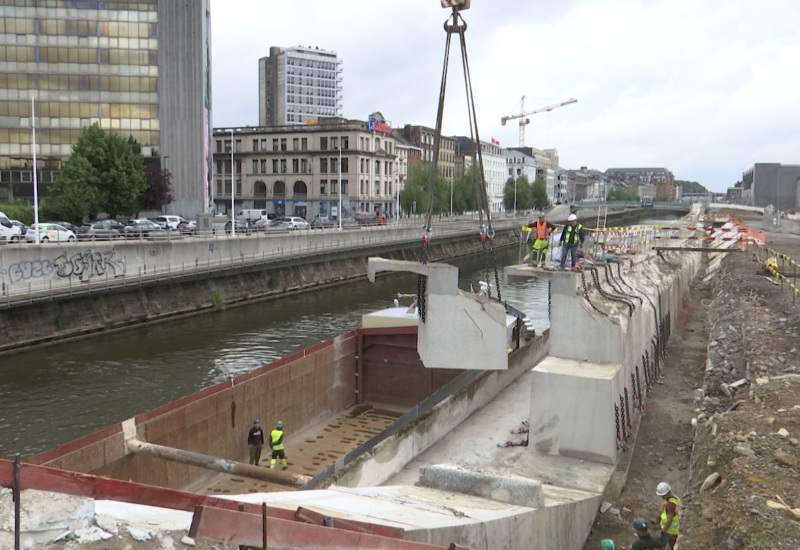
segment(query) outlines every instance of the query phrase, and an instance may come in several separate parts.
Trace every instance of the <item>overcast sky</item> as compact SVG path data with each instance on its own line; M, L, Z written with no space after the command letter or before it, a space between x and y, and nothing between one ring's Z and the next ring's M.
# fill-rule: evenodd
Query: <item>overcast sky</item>
M676 179L695 180L718 192L732 186L755 161L800 164L800 1L787 0L472 0L472 8L462 14L468 25L466 37L481 139L498 138L502 146L517 146L519 125L514 121L501 127L500 117L519 112L521 95L526 95L526 110L577 97L578 103L532 116L526 132L526 146L558 149L562 168L593 168L663 166L673 171ZM363 119L378 110L397 128L409 123L434 127L446 36L442 26L449 13L435 0L212 0L213 125L218 126L258 125L258 58L268 55L270 46L315 46L337 52L344 61L344 117ZM460 52L454 37L443 131L446 135L469 134Z

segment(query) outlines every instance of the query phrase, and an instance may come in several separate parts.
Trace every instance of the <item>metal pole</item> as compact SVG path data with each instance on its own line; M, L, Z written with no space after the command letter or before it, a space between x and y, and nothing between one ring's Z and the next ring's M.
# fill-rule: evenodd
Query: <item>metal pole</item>
M339 230L343 229L342 228L342 187L341 189L342 183L342 165L342 153L341 140L339 140L339 164L338 187L338 197L339 201L338 222Z
M235 171L234 148L234 131L232 127L230 131L231 139L231 211L231 235L235 238Z
M38 190L36 148L35 112L35 101L32 95L31 100L31 143L33 159L33 187L34 209L34 225L37 229L36 234L36 245L40 244L40 233L38 229L39 220L38 199Z
M262 529L263 539L262 550L267 550L267 506L265 502L262 502Z
M21 467L19 454L16 454L14 462L14 478L12 495L13 493L14 511L14 550L20 550L21 510L20 494L21 490L20 481L20 471Z

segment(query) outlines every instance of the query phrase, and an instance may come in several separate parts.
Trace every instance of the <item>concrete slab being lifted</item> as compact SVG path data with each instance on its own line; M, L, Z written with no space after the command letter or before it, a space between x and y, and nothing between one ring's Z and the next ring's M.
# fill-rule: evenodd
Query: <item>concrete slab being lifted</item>
M373 283L378 272L412 272L426 277L424 302L425 312L425 321L420 320L418 336L418 351L425 368L452 368L468 370L508 370L508 337L505 305L479 295L466 293L458 289L458 269L447 264L437 263L422 264L417 262L395 260L373 257L368 260L368 278Z

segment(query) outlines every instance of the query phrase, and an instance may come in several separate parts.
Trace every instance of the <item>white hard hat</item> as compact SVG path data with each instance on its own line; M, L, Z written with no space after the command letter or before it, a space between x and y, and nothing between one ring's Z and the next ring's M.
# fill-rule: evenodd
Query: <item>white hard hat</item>
M660 482L657 487L656 494L659 496L663 496L665 495L671 491L671 487L668 483L664 482Z
M568 221L577 221L577 216L574 214L570 214L568 218Z

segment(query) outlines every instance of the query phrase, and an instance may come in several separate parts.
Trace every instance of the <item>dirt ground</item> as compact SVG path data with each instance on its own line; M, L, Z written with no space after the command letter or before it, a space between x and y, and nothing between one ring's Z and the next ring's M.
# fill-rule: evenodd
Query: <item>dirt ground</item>
M654 494L658 482L667 480L682 499L680 547L684 550L800 549L800 360L798 332L800 328L800 299L774 278L757 273L768 253L752 246L744 253L729 254L716 274L704 281L701 274L694 282L668 346L665 384L654 387L639 427L635 446L621 462L604 498L613 508L599 515L584 549L597 549L602 538L612 538L620 548L629 548L635 538L630 522L636 517L644 517L657 527L661 499ZM800 259L800 236L789 234L767 233L767 246L796 260ZM781 268L792 274L791 264L778 261ZM758 226L762 220L752 219L743 222Z

